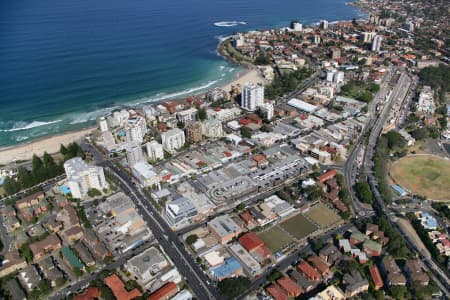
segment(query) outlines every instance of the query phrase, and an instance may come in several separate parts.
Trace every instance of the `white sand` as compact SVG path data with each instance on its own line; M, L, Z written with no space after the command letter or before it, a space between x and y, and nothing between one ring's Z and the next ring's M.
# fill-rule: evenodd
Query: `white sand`
M11 162L15 160L28 160L32 158L33 154L41 156L46 152L50 154L59 152L60 146L62 144L66 145L70 143L81 139L88 134L92 132L96 128L88 128L90 129L85 129L74 132L70 132L57 135L42 139L26 144L0 149L0 163L5 164Z
M265 84L267 83L260 73L259 70L255 69L251 69L239 75L239 77L228 83L222 87L225 91L229 92L230 91L232 86L234 86L238 85L242 86L246 83L258 83Z
M81 139L95 130L95 127L78 131L70 132L57 135L31 142L26 144L14 146L6 148L0 148L0 164L6 164L16 160L30 160L34 154L41 156L46 152L50 154L59 152L60 146L62 144L66 145L70 143ZM241 86L247 83L259 83L266 84L265 80L257 69L251 69L240 74L237 78L226 84L222 88L226 91L230 91L232 86L240 85Z

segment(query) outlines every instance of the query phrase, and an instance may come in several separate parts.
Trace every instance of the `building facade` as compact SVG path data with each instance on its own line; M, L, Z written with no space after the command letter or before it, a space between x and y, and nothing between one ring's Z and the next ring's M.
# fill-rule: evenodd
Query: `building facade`
M83 199L87 194L88 190L94 188L100 190L108 187L104 174L103 168L96 166L88 166L80 157L76 157L68 160L64 163L64 167L68 182L69 187L71 191L73 198Z
M242 108L249 111L255 111L259 106L263 105L264 97L264 87L260 85L254 84L245 84L243 88L242 87L241 106Z

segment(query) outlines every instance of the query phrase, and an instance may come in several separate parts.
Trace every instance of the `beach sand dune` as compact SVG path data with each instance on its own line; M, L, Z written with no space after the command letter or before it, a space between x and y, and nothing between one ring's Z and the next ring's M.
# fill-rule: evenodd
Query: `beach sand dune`
M51 154L59 152L60 146L62 144L66 145L70 143L81 139L85 136L92 132L96 128L89 128L87 129L79 130L74 132L70 132L45 138L25 144L21 145L14 146L2 149L0 149L0 164L6 164L13 161L23 160L27 160L31 159L34 154L41 156L46 152Z

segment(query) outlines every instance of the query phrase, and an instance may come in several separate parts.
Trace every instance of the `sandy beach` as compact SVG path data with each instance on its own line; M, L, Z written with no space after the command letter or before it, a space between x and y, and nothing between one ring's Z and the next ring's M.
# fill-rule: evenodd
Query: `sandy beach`
M92 132L96 128L90 128L77 131L60 134L38 140L25 144L10 147L6 148L0 149L0 164L6 164L15 160L28 160L32 158L33 154L41 156L46 152L51 154L59 152L60 146L62 144L66 145L74 141L76 141L82 138L86 135Z
M52 154L58 152L61 144L67 145L72 142L79 140L96 129L94 127L86 129L64 133L41 139L25 144L4 148L0 148L0 164L6 164L16 160L30 160L34 154L41 156L45 152ZM230 91L232 86L238 84L242 85L248 82L255 83L264 83L264 79L257 69L249 69L240 74L237 78L229 82L221 87L226 91Z
M234 86L238 84L242 86L246 83L257 83L266 84L265 80L262 76L258 69L254 68L245 71L241 74L235 79L228 83L223 86L222 85L222 89L228 92L230 92L232 86L234 85Z

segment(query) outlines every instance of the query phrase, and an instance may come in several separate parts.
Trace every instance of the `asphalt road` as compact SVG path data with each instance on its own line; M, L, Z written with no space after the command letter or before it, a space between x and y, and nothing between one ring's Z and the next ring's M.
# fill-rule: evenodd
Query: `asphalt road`
M423 256L418 248L411 239L408 232L404 232L402 228L396 222L395 212L386 205L382 196L378 190L377 182L372 172L375 147L378 139L389 115L390 110L394 102L398 101L402 102L407 95L411 85L411 79L406 73L402 73L395 88L392 93L391 100L385 106L383 110L372 129L371 133L369 137L369 142L365 150L364 157L363 170L367 178L375 199L374 205L378 213L385 214L388 218L389 222L400 232L407 242L409 247L419 254L424 268L430 271L432 277L446 295L450 295L449 289L450 285L448 277L446 275L432 259Z
M196 296L200 299L220 299L222 298L214 287L207 282L209 282L205 274L200 269L186 250L183 245L178 239L177 235L173 232L155 209L151 206L150 202L134 184L128 176L111 162L103 159L102 155L96 148L91 145L85 144L81 146L92 153L97 164L104 166L111 174L119 179L120 188L131 198L140 214L146 222L153 234L157 239L159 243L170 258L193 291Z
M366 135L372 128L377 119L376 107L383 101L388 93L388 85L395 71L395 69L390 68L381 85L379 92L375 95L374 99L368 106L368 120L365 126L353 147L353 149L346 161L344 167L344 175L346 188L348 189L352 198L352 208L354 212L364 216L367 215L371 215L373 211L364 207L360 202L356 196L353 189L353 185L356 178L356 174L358 171L355 162L358 155L363 148ZM387 101L391 101L392 97Z

